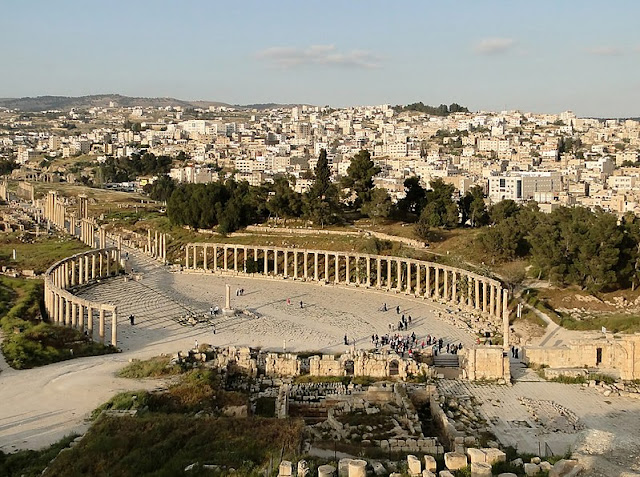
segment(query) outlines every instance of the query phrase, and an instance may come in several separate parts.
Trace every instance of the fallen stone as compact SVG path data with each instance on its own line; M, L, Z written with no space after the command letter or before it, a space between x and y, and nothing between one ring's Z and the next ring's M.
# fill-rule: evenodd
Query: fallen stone
M288 461L285 460L280 463L278 476L281 477L291 477L293 474L293 466L292 462Z
M483 450L475 448L468 448L467 450L467 454L469 458L469 460L471 464L476 463L484 463L488 460L486 459L487 455L486 454Z
M421 463L419 458L414 455L407 455L408 472L410 476L420 476L422 472Z
M318 473L318 477L334 477L336 468L330 465L322 465L317 468Z
M491 465L484 463L476 462L471 464L471 477L492 477L492 469Z
M424 456L425 466L425 470L434 473L437 471L437 465L436 461L434 457L430 455L426 455Z
M464 454L456 452L449 452L445 454L445 465L448 470L458 470L467 467L467 458Z
M577 475L582 470L582 466L575 460L565 459L561 459L555 464L549 472L549 477L565 477L570 475L575 469L579 469L572 475Z
M486 463L493 465L499 462L506 462L506 454L499 449L491 448L486 448L481 450L483 450L486 456Z
M537 464L533 463L525 463L524 465L524 469L525 475L530 476L534 476L540 472L540 468Z

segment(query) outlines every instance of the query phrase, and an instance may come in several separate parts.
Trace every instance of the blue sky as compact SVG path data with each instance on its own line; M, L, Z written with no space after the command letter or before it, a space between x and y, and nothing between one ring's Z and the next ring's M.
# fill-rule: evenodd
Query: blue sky
M640 116L640 1L630 0L443 1L312 0L278 1L109 1L5 0L0 7L0 97L113 93L137 96L166 96L246 104L266 102L303 103L338 106L387 103L398 104L420 101L431 104L458 102L474 110L517 109L538 112L559 112L570 108L581 116Z

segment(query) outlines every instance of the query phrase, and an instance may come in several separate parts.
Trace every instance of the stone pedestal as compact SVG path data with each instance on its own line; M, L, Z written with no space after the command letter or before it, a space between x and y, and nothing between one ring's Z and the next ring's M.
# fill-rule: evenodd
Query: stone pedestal
M225 316L230 316L235 314L235 310L231 307L230 303L231 297L231 290L230 285L226 284L225 289L225 305L223 309L222 310L222 314Z
M318 467L317 471L318 475L318 477L334 477L336 468L330 465L323 465Z
M358 459L354 459L349 462L348 471L348 477L367 477L366 470L366 465L367 465L366 461Z

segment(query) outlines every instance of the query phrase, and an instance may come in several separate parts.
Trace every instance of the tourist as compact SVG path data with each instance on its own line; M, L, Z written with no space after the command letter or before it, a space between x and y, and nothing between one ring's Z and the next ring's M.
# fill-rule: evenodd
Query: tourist
M397 314L400 314L400 307L398 306L397 305L396 310Z
M387 310L387 304L385 303L383 303L383 311L386 312Z
M300 303L300 307L302 310L303 306L303 302L301 299Z
M134 324L134 321L135 319L133 314L131 314L129 318L130 322L130 323L133 327Z
M211 305L210 310L210 316L214 316L214 309Z
M289 298L287 298L287 305L291 305L291 299Z
M346 334L344 336L344 344L346 345L350 344L348 342L348 338Z
M195 349L198 350L198 341L196 338L195 343Z

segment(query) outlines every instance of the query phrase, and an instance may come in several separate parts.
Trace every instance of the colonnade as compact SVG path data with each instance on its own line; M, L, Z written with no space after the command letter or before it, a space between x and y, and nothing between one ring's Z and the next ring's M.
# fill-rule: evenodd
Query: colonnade
M166 262L166 234L155 231L155 236L152 241L152 234L150 228L147 231L147 243L145 246L144 252L154 258L162 261L163 263Z
M77 254L57 262L45 272L44 297L45 308L51 322L58 325L73 327L85 332L93 338L94 334L94 318L97 318L99 340L105 343L105 322L107 313L111 320L111 342L112 346L117 346L117 306L86 300L73 295L69 289L89 283L97 279L110 277L118 274L120 270L120 253L118 248L105 248Z
M237 245L217 243L192 243L185 246L185 269L192 270L256 273L300 280L359 286L397 292L465 307L498 319L503 316L503 306L507 296L500 281L464 270L430 262L397 257L316 250Z

